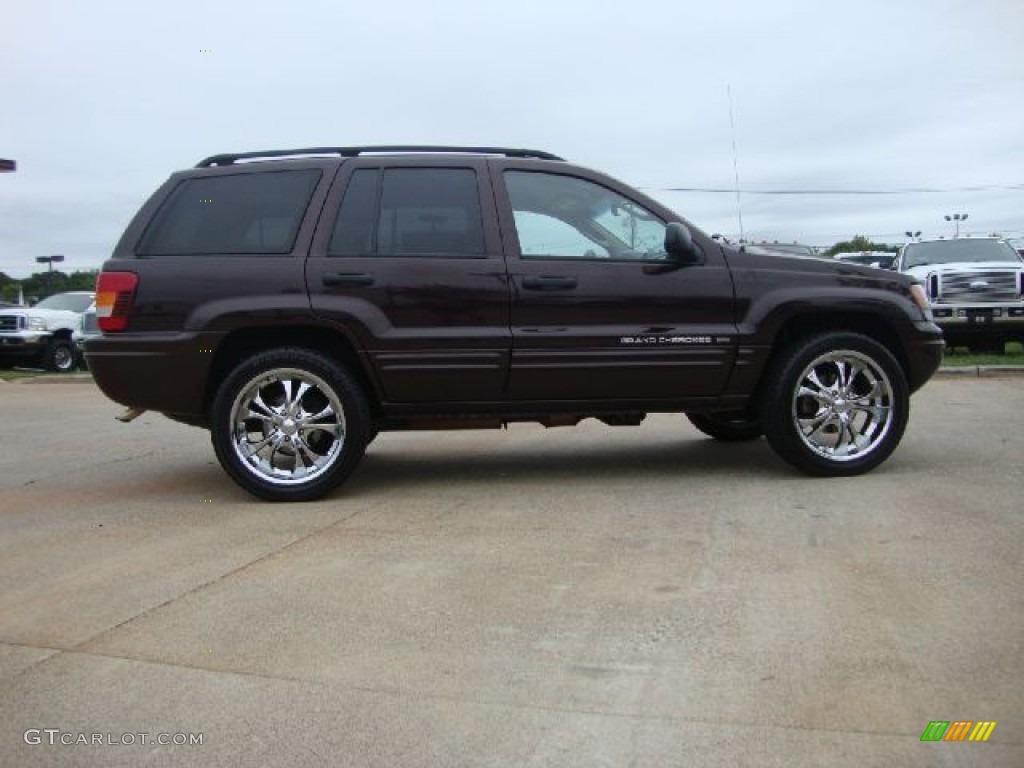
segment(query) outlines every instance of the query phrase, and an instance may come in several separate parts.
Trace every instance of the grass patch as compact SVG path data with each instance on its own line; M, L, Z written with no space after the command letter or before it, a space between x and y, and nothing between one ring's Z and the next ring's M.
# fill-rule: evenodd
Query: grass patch
M1005 345L1006 352L1002 355L986 354L971 354L966 347L957 347L953 348L947 347L943 363L944 366L956 367L965 366L994 365L1019 365L1024 366L1024 346L1017 342L1012 342Z
M61 373L47 372L40 369L16 368L0 368L0 381L6 381L29 378L48 378L57 379L70 376L69 374ZM75 374L84 373L76 369Z

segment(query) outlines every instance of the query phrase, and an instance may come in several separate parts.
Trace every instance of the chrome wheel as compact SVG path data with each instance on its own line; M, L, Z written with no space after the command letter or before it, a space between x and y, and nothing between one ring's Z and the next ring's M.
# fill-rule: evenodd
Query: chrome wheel
M799 384L792 396L791 414L802 442L814 453L835 462L849 462L869 455L884 442L893 424L894 389L887 374L879 364L865 354L851 350L839 350L820 355L809 363L799 376Z
M58 338L51 341L46 354L45 365L44 367L52 371L63 373L69 372L73 370L75 366L75 354L74 349L69 341Z
M859 333L843 331L832 331L797 339L781 350L765 375L765 382L760 398L759 416L768 442L779 456L801 471L818 476L852 476L871 470L889 457L901 440L909 418L909 389L904 371L890 350L877 340Z
M259 479L277 486L289 486L307 483L326 472L342 455L346 438L346 417L340 397L323 379L307 370L295 368L274 368L253 379L239 391L232 404L230 415L232 448L241 465Z

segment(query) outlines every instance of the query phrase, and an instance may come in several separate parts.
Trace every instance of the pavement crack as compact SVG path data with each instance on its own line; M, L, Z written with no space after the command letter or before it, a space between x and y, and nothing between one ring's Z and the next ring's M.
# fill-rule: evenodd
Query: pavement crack
M250 568L273 558L284 552L334 528L343 525L358 514L358 510L345 517L316 529L260 556L225 572L216 577L195 586L162 602L125 619L120 622L97 633L74 645L70 650L77 652L85 652L84 647L130 624L178 601L217 585Z

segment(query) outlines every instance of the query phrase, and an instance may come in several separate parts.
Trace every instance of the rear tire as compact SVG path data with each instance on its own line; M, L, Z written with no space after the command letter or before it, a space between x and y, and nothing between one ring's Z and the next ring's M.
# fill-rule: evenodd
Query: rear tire
M743 411L732 411L728 412L700 413L687 413L686 416L693 426L706 435L721 441L734 442L747 441L760 438L763 434L763 430L760 420L751 418L749 414Z
M223 382L210 410L211 438L219 462L236 483L255 496L272 501L305 501L322 497L341 484L358 465L371 434L371 424L365 396L353 377L335 362L321 353L299 348L280 348L256 355L238 365Z
M801 339L784 351L768 372L760 411L767 441L781 458L805 473L820 476L851 476L869 471L888 458L902 438L909 416L909 390L904 372L889 350L869 337L854 333L832 332Z

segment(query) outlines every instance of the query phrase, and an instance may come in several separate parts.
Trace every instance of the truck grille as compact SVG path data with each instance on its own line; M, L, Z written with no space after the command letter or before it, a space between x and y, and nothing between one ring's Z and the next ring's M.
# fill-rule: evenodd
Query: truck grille
M940 284L940 300L956 303L975 303L1007 301L1014 301L1020 299L1019 280L1017 271L995 271L985 272L941 275Z
M0 315L0 331L7 331L9 332L21 330L23 326L20 322L23 318L18 315Z

